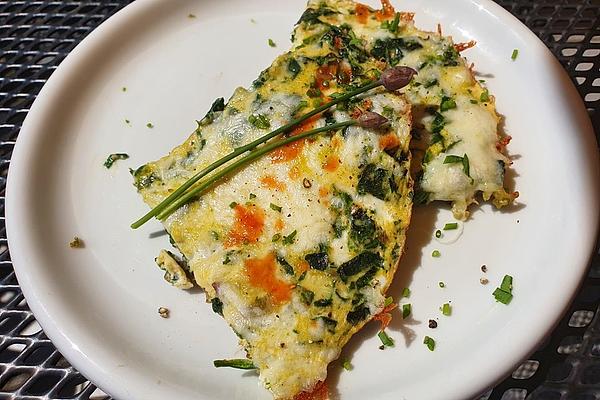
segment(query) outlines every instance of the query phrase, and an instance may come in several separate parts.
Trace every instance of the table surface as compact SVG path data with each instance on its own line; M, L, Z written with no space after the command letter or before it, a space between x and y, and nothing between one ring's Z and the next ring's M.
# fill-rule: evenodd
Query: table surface
M12 267L5 230L4 201L6 178L13 148L23 120L42 86L65 57L85 36L102 22L131 1L127 0L80 1L58 0L0 1L0 399L110 399L70 365L55 348L35 320L21 292ZM600 400L600 250L596 247L588 274L576 298L557 327L538 350L527 359L508 377L487 393L480 396L478 400L520 400L524 399L563 400ZM600 143L600 0L495 0L516 16L540 37L565 67L584 100Z

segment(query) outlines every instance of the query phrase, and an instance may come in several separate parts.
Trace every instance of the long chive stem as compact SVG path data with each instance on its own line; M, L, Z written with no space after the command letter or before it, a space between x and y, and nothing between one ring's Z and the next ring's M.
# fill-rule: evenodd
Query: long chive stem
M324 132L330 131L357 124L356 120L351 120L328 125L323 127L310 130L302 133L269 143L253 151L237 160L211 176L194 188L188 191L165 208L157 215L157 219L162 220L167 217L200 193L210 187L222 178L246 164L275 149L296 141Z
M228 367L240 369L256 369L256 367L251 360L245 359L223 359L221 360L214 360L213 365L218 368L223 367Z
M236 149L232 152L216 161L194 175L160 203L138 220L131 224L131 228L137 229L152 218L160 213L176 200L188 189L200 179L221 166L245 152L253 149L257 146L280 134L284 133L295 127L309 118L320 113L337 104L347 100L357 95L382 85L381 79L366 84L342 95L310 111L269 133L264 135L249 143Z

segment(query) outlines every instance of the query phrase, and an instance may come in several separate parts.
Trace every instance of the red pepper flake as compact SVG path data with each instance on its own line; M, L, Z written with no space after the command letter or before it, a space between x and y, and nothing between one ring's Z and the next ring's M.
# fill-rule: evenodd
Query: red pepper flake
M390 0L381 0L382 5L382 9L376 12L376 16L377 20L381 21L392 18L395 14L395 10L394 8L389 1Z
M355 9L355 14L359 22L359 23L364 24L366 23L370 13L370 8L366 5L359 3L357 3Z
M235 215L235 219L233 227L229 233L225 243L225 247L231 247L249 242L257 242L263 232L264 224L264 213L262 209L254 205L245 206L237 204L234 208Z
M276 259L274 253L269 253L263 258L255 258L244 261L245 271L251 285L265 290L270 296L275 304L281 304L290 300L291 296L291 290L293 286L279 279L276 275Z
M372 318L381 322L381 330L383 330L387 328L392 319L392 316L390 312L396 308L398 304L394 303L392 303L387 306L378 314Z
M311 392L302 392L295 396L293 400L329 400L329 393L328 388L325 382L318 382L314 388Z

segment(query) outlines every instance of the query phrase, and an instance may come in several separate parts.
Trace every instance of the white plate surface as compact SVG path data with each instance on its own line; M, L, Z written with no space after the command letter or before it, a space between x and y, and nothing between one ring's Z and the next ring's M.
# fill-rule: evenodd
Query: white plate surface
M185 139L216 96L229 97L236 86L249 84L276 55L288 48L290 30L304 8L304 1L137 0L97 29L67 58L46 84L24 123L12 160L7 191L7 223L11 254L18 277L29 304L48 335L74 366L106 391L120 399L269 399L253 373L212 368L212 359L242 356L235 335L205 303L201 291L187 293L168 286L152 261L158 250L168 246L167 236L155 235L162 227L154 221L136 232L129 229L130 222L147 210L133 188L128 170L161 156ZM346 372L335 362L329 370L333 399L465 399L478 394L511 370L549 332L578 288L593 246L598 218L598 157L591 127L581 100L561 67L532 33L498 6L487 0L403 0L401 9L415 11L417 26L433 31L438 21L457 42L475 39L479 45L465 53L496 97L498 111L505 116L504 130L514 137L509 148L515 164L509 179L521 193L518 207L501 213L486 205L476 209L458 241L449 245L432 240L434 230L452 219L448 209L438 205L417 209L409 232L408 249L391 292L397 299L403 287L410 287L413 318L403 322L397 315L389 330L397 346L380 352L375 322L350 342L341 358L351 360L355 370ZM495 302L491 294L506 273L514 277L514 299L509 307ZM108 153L127 152L132 157L108 170L101 166ZM67 244L75 234L85 239L86 249L72 250ZM438 347L431 353L422 343L425 334L434 337ZM438 308L451 300L453 316L444 318ZM159 305L171 309L171 318L162 320L157 313ZM429 318L436 318L440 326L433 331L426 326ZM510 60L514 48L521 50L517 61ZM441 250L441 258L430 257L433 249ZM276 49L266 45L269 37L277 43ZM479 269L483 263L489 268L485 276ZM485 286L479 283L481 276L491 281Z

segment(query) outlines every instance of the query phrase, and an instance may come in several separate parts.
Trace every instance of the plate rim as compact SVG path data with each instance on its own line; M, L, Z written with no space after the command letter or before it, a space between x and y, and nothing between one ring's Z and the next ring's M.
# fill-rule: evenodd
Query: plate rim
M71 51L44 85L27 115L17 138L11 159L7 178L5 208L7 240L13 267L23 294L34 316L54 345L72 365L94 384L107 393L118 398L130 398L131 394L127 387L112 384L110 372L99 367L81 351L73 347L74 343L69 333L62 330L59 323L47 313L43 303L43 297L36 292L34 281L27 272L27 264L24 252L24 238L19 234L18 215L25 212L20 201L24 192L19 177L27 164L27 152L36 142L37 125L41 123L36 117L45 107L44 103L52 99L54 87L64 80L69 80L69 71L77 70L81 55L102 41L110 32L120 30L130 19L134 19L147 8L151 8L160 4L162 0L138 0L127 5L103 22L91 32ZM579 102L574 108L585 113L587 117L586 128L582 126L581 141L595 141L593 128L582 99L567 73L543 42L526 26L512 14L491 0L462 0L474 6L486 9L518 31L519 36L535 44L542 49L557 69L563 80L569 81L567 94ZM578 292L584 280L597 241L600 206L597 200L600 193L600 186L597 182L589 191L596 194L596 201L591 206L590 215L595 215L595 222L591 222L588 229L591 234L587 236L587 242L583 247L587 249L586 255L580 257L583 261L578 264L578 276L570 281L568 288L569 296L560 296L560 312L553 313L551 318L546 318L544 322L546 335L554 330ZM544 339L545 335L529 340L522 339L520 351L514 351L502 361L502 366L493 373L488 373L485 384L475 382L463 386L471 389L460 393L469 393L473 396L483 392L508 375L517 364L534 351ZM589 159L590 165L596 169L592 174L598 176L600 163L598 155Z

